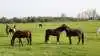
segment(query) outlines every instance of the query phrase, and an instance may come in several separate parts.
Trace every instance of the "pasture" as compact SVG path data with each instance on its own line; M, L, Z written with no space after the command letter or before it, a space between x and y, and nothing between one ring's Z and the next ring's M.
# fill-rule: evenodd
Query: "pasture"
M26 30L30 30L32 33L32 45L30 46L25 44L27 43L26 39L22 39L23 41L24 46L23 47L21 46L19 47L18 43L18 39L15 40L15 46L13 47L10 46L10 41L11 37L8 37L5 32L5 26L4 24L0 24L0 56L23 56L21 55L26 56L100 56L100 34L97 38L96 35L96 31L97 27L100 27L100 22L98 21L91 21L87 22L89 21L86 21L82 22L55 22L43 23L43 28L39 28L38 25L40 23L24 23L26 24L20 23L16 23L16 28L19 29ZM49 28L54 28L58 27L62 24L64 23L72 28L77 28L82 30L85 34L85 44L83 45L80 43L81 44L77 45L77 40L78 42L77 38L72 38L72 45L69 45L69 43L68 39L63 31L61 34L60 37L60 44L56 44L56 38L54 36L50 36L50 39L48 44L45 44L44 41L45 34L45 30ZM12 25L11 23L10 25Z

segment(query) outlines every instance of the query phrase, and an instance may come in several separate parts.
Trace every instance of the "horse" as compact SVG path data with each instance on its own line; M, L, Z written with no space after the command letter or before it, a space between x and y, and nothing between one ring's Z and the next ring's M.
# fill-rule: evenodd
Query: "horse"
M23 44L21 40L21 38L26 38L28 42L28 46L30 44L31 46L32 39L31 32L27 30L17 30L13 35L11 41L11 46L14 46L14 42L17 37L19 40L19 44L20 46L20 42L23 47Z
M69 44L72 44L71 37L73 36L77 36L78 37L78 41L77 44L81 43L80 42L80 40L82 40L82 44L84 44L84 34L81 30L77 29L74 29L67 26L66 29L65 33L66 31L67 35L68 39L69 37Z
M39 24L39 28L42 28L43 25L41 24Z
M66 30L66 26L67 25L63 24L61 26L55 29L46 29L45 34L45 43L47 43L49 39L49 37L50 35L58 37L57 38L57 44L59 44L60 33Z

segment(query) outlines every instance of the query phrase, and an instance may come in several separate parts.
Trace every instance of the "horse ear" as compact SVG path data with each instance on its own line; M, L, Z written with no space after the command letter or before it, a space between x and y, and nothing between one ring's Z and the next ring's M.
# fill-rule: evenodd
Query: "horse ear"
M66 27L66 24L62 24L63 27Z

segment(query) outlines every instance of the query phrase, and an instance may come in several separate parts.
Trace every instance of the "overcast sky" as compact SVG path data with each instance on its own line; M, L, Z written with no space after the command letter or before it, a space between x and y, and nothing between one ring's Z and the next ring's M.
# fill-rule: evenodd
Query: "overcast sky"
M4 16L9 17L18 17L22 16L20 17L27 16L60 16L62 12L63 13L64 13L68 16L73 16L73 17L77 16L78 13L88 9L96 9L99 14L100 14L100 1L98 0L0 0L0 17Z

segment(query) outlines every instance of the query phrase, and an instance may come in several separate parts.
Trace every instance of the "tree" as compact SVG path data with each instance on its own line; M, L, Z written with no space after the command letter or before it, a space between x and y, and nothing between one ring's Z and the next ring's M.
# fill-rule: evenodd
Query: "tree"
M13 17L12 20L13 22L20 23L21 21L19 18L15 17Z
M2 17L0 20L1 23L6 23L7 21L6 17Z
M86 18L91 20L96 19L97 19L98 15L98 12L97 14L96 9L90 9L92 10L87 10L82 12L78 14L78 18L82 18L86 19Z
M61 15L61 20L62 20L66 19L66 15L67 14L63 13Z

